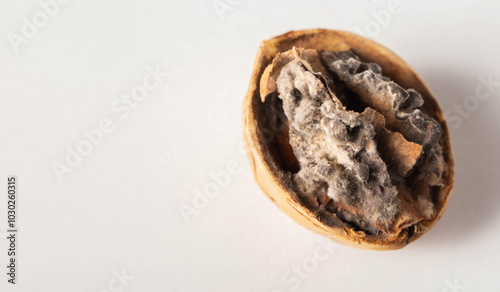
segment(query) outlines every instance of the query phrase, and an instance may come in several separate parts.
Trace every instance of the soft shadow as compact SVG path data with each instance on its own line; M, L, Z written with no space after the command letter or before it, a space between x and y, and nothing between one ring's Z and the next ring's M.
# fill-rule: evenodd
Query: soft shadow
M441 248L445 248L451 245L468 245L471 241L485 235L493 222L500 219L500 199L498 195L500 183L500 157L497 143L500 143L497 136L500 131L500 125L496 124L495 116L498 112L494 108L500 92L500 88L497 88L488 99L479 101L479 107L474 111L467 111L471 115L467 118L461 118L462 123L458 126L449 119L449 126L455 125L455 128L450 127L453 150L456 162L455 171L455 186L446 213L437 225L414 244L416 247L427 248L431 246ZM453 71L433 68L432 70L419 72L422 77L434 93L443 110L452 109L454 104L463 104L467 96L474 95L475 89L480 83L476 76L471 76L464 70ZM488 76L490 72L485 72L484 77Z

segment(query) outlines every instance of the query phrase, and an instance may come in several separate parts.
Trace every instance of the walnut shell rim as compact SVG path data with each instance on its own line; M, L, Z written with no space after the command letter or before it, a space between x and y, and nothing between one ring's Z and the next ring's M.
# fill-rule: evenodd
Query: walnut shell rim
M263 42L258 51L253 70L250 85L243 104L243 129L245 143L253 174L262 191L284 212L295 221L306 228L324 235L340 243L360 248L379 250L389 250L400 249L421 236L436 224L444 213L452 191L454 182L454 161L448 128L437 100L417 73L399 57L388 49L373 41L349 32L323 29L310 29L312 30L292 31ZM270 64L277 53L286 51L295 46L320 50L328 50L335 51L353 49L359 56L368 61L377 63L382 67L384 74L400 85L406 88L414 88L423 96L426 109L434 114L434 118L440 123L443 131L441 141L443 151L448 169L447 174L444 178L444 186L439 191L438 195L441 199L436 206L436 214L429 220L420 221L413 230L406 229L395 237L388 240L377 239L364 236L358 232L348 227L341 228L327 225L311 210L301 204L295 192L286 180L285 172L278 165L271 154L264 141L265 131L259 127L257 119L263 106L260 95L260 79L266 67Z

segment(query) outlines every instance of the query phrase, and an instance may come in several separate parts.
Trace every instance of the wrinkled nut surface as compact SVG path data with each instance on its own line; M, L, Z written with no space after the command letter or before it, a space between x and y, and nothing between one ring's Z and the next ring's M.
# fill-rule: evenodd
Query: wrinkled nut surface
M315 30L293 31L264 42L258 52L249 89L243 105L244 135L248 154L255 177L263 192L295 221L309 229L324 234L337 241L358 247L374 249L398 249L418 238L435 224L444 213L454 182L454 165L448 129L436 100L419 76L402 60L389 50L372 41L348 32L317 29Z

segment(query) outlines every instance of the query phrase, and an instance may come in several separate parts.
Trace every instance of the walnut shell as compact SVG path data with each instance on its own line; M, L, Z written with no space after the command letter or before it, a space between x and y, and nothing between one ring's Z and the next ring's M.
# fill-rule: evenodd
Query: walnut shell
M375 42L349 32L320 29L292 31L263 42L257 54L248 91L243 104L243 123L244 137L250 164L256 180L263 191L280 209L299 224L311 230L327 236L338 242L357 247L378 250L398 249L417 239L439 220L445 211L454 183L454 162L448 128L437 101L427 86L413 69L408 66L402 59L386 48ZM264 101L269 91L275 90L275 84L267 84L276 80L268 81L273 61L277 55L296 48L313 49L319 52L330 51L337 52L351 50L364 61L378 64L381 68L384 76L389 78L403 88L412 88L422 96L424 103L421 110L438 122L441 128L441 136L439 142L445 167L440 187L432 187L432 192L427 192L432 195L433 211L432 216L421 219L411 226L405 226L395 234L371 233L352 226L336 216L326 211L324 198L315 198L313 204L303 197L293 185L291 179L291 172L297 171L300 167L288 142L289 134L287 129L278 133L269 130L269 112ZM410 187L412 193L417 196L424 188L416 184ZM393 147L390 151L395 151L397 147Z

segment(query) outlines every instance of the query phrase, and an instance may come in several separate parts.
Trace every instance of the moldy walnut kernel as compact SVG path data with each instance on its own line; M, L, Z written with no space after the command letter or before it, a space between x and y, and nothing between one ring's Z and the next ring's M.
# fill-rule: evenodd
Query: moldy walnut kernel
M344 243L374 249L392 249L399 248L416 239L433 225L443 213L453 185L453 160L447 127L437 103L425 85L407 65L390 51L371 41L350 33L325 30L311 30L289 33L264 42L258 54L250 87L244 106L244 130L250 160L257 181L266 194L287 214L302 225ZM280 130L275 130L271 139L263 137L262 133L280 123Z

